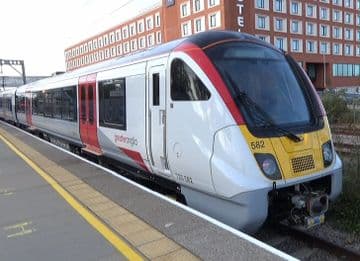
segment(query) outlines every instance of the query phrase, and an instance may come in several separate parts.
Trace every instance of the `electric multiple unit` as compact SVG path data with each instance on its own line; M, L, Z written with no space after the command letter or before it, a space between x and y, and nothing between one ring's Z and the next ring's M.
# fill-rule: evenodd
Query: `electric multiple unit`
M157 177L176 185L187 204L236 228L251 232L255 231L263 224L269 213L276 215L286 209L290 219L295 223L306 223L310 224L322 222L330 200L336 199L342 188L342 163L334 150L327 118L322 105L310 81L299 65L288 55L266 43L246 34L231 32L205 32L129 56L114 59L82 69L22 86L14 92L2 94L2 108L0 116L55 140L63 141L72 149L78 149L98 157L111 159L137 170L146 178Z

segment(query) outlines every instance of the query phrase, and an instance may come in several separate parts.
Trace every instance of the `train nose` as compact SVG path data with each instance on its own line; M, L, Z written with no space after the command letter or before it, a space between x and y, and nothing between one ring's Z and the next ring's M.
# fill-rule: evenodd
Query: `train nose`
M328 196L325 194L321 194L323 195L311 196L307 199L306 207L307 205L307 211L311 217L313 217L321 215L325 213L328 209L328 201L329 203Z

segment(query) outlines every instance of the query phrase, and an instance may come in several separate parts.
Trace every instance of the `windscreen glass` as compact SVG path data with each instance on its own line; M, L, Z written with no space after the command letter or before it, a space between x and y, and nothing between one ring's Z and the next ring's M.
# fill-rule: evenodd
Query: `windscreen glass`
M270 120L272 124L284 126L305 125L310 123L311 119L309 107L306 98L305 93L289 64L283 54L265 46L251 43L231 42L211 47L205 51L215 65L229 89L233 97L244 115L246 121L250 126L257 127L261 127L263 123L257 119L264 117Z

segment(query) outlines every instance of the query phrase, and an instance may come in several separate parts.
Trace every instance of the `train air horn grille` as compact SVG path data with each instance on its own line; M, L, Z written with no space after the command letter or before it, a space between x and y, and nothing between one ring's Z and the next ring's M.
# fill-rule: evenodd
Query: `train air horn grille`
M306 156L305 156L294 158L291 160L293 171L294 173L298 173L303 171L315 168L314 160L312 155L308 155Z

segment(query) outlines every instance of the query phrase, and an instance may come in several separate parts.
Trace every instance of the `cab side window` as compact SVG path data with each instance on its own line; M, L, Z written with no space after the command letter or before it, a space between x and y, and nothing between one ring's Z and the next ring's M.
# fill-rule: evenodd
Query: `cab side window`
M171 97L173 101L201 101L208 100L211 95L207 88L205 86L192 69L181 60L179 59L174 59L171 66Z

